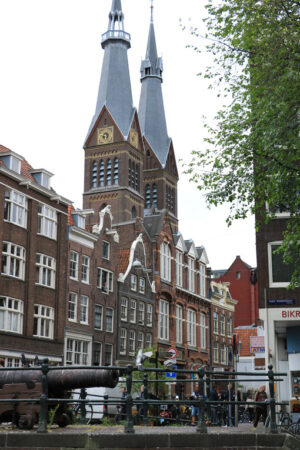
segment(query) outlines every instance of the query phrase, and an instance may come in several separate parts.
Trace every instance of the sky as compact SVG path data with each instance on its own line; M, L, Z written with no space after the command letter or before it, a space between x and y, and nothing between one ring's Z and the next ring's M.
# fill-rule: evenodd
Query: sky
M74 202L75 208L82 208L84 156L83 143L95 110L103 53L100 43L102 35L107 29L111 0L0 0L0 144L23 156L35 169L43 168L53 173L51 183L56 192ZM168 132L173 141L179 171L178 198L179 229L185 239L193 239L197 246L204 245L212 269L228 269L238 254L250 266L256 266L254 218L238 221L228 228L225 222L229 206L208 209L203 196L183 173L181 160L188 161L192 150L203 148L204 128L204 117L211 122L220 105L215 91L209 89L203 77L197 76L211 60L205 51L205 40L196 41L201 53L197 53L185 46L193 41L188 32L181 29L180 22L188 26L198 26L204 34L204 0L154 0L154 23L158 53L163 59L163 93ZM150 0L121 0L125 18L125 30L131 34L131 48L128 55L134 105L138 108L140 92L140 64L145 55L150 19Z

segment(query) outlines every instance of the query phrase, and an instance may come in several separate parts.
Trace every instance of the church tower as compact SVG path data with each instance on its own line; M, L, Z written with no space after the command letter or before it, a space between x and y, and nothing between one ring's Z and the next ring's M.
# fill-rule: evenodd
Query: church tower
M104 55L98 95L95 114L90 125L84 145L85 155L85 166L83 204L83 209L92 209L96 212L88 218L90 226L98 222L98 213L106 204L110 204L115 224L127 222L138 217L142 218L144 213L143 180L144 146L136 109L133 105L127 52L130 47L130 34L124 31L124 15L122 9L121 0L113 0L109 17L108 29L102 36L101 44L104 51Z
M139 107L139 119L143 136L145 149L144 170L144 187L145 209L145 216L152 213L153 209L160 211L167 210L171 219L175 231L177 231L178 224L177 213L177 191L178 173L172 140L168 137L162 91L162 80L163 67L162 58L158 57L154 28L153 17L153 3L151 6L151 16L146 55L141 65L141 91Z

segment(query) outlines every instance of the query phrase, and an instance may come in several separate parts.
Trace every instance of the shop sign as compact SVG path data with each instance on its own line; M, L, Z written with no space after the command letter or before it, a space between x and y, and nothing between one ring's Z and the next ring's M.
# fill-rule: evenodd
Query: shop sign
M250 336L250 353L264 353L265 351L265 349L264 336Z
M292 319L300 319L300 310L290 309L286 309L288 310L282 310L281 312L281 316L284 320L285 318Z

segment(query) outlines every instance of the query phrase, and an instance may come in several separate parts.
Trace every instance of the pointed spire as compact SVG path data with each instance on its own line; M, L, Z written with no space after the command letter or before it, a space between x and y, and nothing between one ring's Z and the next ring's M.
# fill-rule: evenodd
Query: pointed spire
M99 88L95 114L92 120L88 133L88 137L98 118L103 106L106 106L122 133L124 137L127 137L132 119L135 111L133 104L127 52L130 47L130 34L124 31L124 15L122 9L121 0L112 0L112 6L109 15L109 20L108 29L102 36L101 45L105 52L102 65L102 69Z
M151 146L162 165L164 168L170 148L171 139L168 137L162 92L162 75L163 69L162 58L158 57L153 20L153 1L151 1L151 12L149 32L145 59L141 62L141 81L142 85L139 108L139 116L142 132Z

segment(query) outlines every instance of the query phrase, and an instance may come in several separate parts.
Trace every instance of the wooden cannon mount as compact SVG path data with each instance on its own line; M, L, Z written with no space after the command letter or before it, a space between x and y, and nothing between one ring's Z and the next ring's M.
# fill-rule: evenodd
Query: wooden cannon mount
M42 393L42 371L29 369L23 370L10 370L0 369L0 400L28 399L28 402L0 402L0 423L5 422L10 422L22 429L30 429L38 422L40 410L40 406L39 402L30 401L30 399L39 399ZM47 384L48 388L47 397L50 399L65 399L70 398L70 391L74 389L92 387L108 387L112 388L117 385L119 376L118 371L106 369L51 369L51 365L47 377ZM57 407L54 418L54 422L62 427L72 423L72 414L66 402L58 403L50 402L48 409Z

